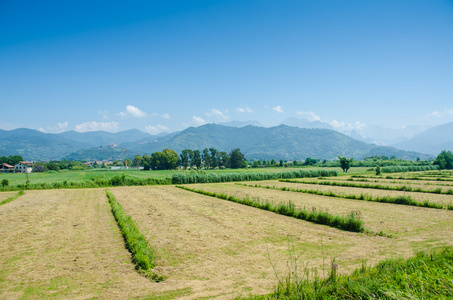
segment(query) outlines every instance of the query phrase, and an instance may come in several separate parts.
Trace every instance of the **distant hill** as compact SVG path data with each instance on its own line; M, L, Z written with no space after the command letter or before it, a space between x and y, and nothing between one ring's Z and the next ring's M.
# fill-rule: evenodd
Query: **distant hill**
M449 150L453 151L453 121L439 126L432 127L408 140L400 143L394 144L393 146L401 149L417 151L430 154L435 155L439 154L442 150Z
M54 134L43 133L39 131L22 128L9 131L0 130L0 156L18 155L22 156L25 160L43 160L58 159L62 157L87 146L86 144L76 141L70 140Z
M422 159L430 157L420 153L404 151L389 147L367 144L335 131L327 129L304 129L282 125L270 128L258 127L249 125L244 127L238 128L212 124L208 124L196 128L191 127L177 134L155 139L151 141L138 143L129 143L127 148L138 153L144 153L148 154L168 148L173 149L179 153L184 149L201 149L213 147L220 151L229 151L234 148L240 148L248 159L294 159L301 160L309 157L323 159L335 159L339 155L361 159L368 156L380 155L393 156L399 158L415 160L418 156Z
M106 160L113 161L117 160L122 161L127 157L132 161L133 159L138 153L129 150L125 151L121 147L114 145L110 145L108 146L91 148L87 149L80 150L76 152L70 154L64 157L64 159L71 160L99 161Z
M86 132L82 133L74 131L69 131L57 134L57 135L65 138L70 140L77 141L86 145L89 147L97 147L110 144L119 144L127 142L137 141L143 139L151 137L150 134L145 133L137 129L128 130L116 133L112 133L103 131L98 131Z
M334 130L334 128L329 124L324 122L318 121L310 121L306 119L298 118L292 117L294 118L288 118L284 120L281 124L295 127L313 129L317 128L318 129L329 129Z
M35 130L22 128L9 131L0 130L0 156L20 155L26 160L44 160L61 159L77 151L96 147L105 146L109 144L119 144L127 142L134 142L151 136L138 130L131 130L115 133L100 131L81 133L73 131L64 132L57 134L45 133Z
M132 130L116 133L110 133L101 131L81 133L72 131L56 134L43 133L39 131L27 129L19 129L8 131L0 130L0 156L17 155L22 155L25 160L49 160L56 159L89 160L124 160L125 154L122 150L127 148L127 155L131 160L137 154L148 154L168 148L173 149L179 153L184 149L200 150L213 147L220 151L230 151L235 148L240 148L248 159L273 159L302 160L308 157L332 160L339 155L361 159L367 156L382 155L414 160L418 157L425 159L431 157L417 152L402 151L391 147L378 146L359 141L341 133L328 129L305 129L284 125L267 128L248 125L240 128L213 124L208 124L196 128L192 127L166 135L152 136L137 130Z

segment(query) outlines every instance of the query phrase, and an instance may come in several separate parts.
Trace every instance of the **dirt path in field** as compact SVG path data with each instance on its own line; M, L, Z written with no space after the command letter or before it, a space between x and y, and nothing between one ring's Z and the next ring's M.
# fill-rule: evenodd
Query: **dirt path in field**
M338 215L345 215L353 211L360 212L365 223L366 229L376 232L381 232L391 235L400 241L405 243L425 241L432 243L444 243L453 245L453 231L449 229L453 227L453 212L444 210L408 206L373 202L330 197L301 193L243 186L229 183L220 184L189 185L189 187L241 197L258 198L262 200L268 200L275 203L292 201L297 207L309 210L313 208L320 209ZM281 185L290 185L291 183L283 183ZM269 181L267 185L273 185ZM277 186L281 183L275 182Z
M123 239L110 211L104 190L90 190L66 190L26 191L24 195L13 201L0 207L0 299L78 298L83 299L89 298L120 299L146 294L151 283L135 271L130 261L130 254L125 248Z
M277 264L276 271L281 276L286 275L288 271L286 264L288 260L288 239L293 240L297 253L304 252L302 258L304 263L309 262L309 267L321 267L324 261L327 265L331 258L336 257L344 273L354 267L358 267L362 259L367 258L371 264L378 261L390 253L385 250L391 248L394 241L387 238L347 232L291 218L254 208L186 191L170 186L163 187L132 187L114 188L112 191L125 210L137 224L153 248L157 249L158 265L161 272L169 278L160 284L180 290L190 288L191 294L181 298L190 299L197 299L205 297L218 297L227 299L247 293L261 294L271 292L277 281L272 262ZM407 247L403 249L392 249L390 255L413 255L412 249Z

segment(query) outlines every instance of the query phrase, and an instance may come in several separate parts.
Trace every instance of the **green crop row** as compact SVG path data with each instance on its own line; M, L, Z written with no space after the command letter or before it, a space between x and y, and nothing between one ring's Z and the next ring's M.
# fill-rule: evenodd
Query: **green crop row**
M24 193L24 191L19 191L18 193L0 202L0 205L2 205L10 202L18 198L18 197L23 195Z
M252 187L271 189L294 192L313 194L323 196L341 198L347 199L368 201L385 203L414 206L430 208L441 209L453 210L453 204L449 204L445 205L434 203L428 201L418 202L414 200L409 196L402 196L392 197L388 196L378 197L373 197L372 195L366 194L361 193L360 195L348 194L338 194L332 191L324 191L309 189L298 189L287 187L263 186L255 184L256 185L247 185L238 183L236 184Z
M294 204L290 201L286 203L282 202L276 204L269 201L262 201L258 198L250 199L248 197L240 198L234 196L189 188L184 186L176 186L176 187L193 192L201 194L246 205L280 214L315 223L329 226L348 231L359 232L364 232L364 225L359 213L353 212L346 216L333 215L324 211L318 210L314 208L310 211L303 209L296 208Z
M453 189L449 189L446 191L442 191L442 188L436 188L432 190L425 190L419 187L413 188L410 186L403 185L399 186L393 186L378 184L371 184L367 183L363 184L359 184L348 181L341 182L333 181L315 181L317 182L309 181L304 181L286 180L284 179L280 182L287 182L308 184L319 185L333 186L348 187L356 188L373 189L390 190L401 191L414 192L427 193L442 194L446 194L453 195Z
M379 170L384 173L389 173L408 172L423 171L434 170L438 170L439 168L439 166L435 165L431 165L429 166L395 166L383 167Z
M155 266L154 251L149 247L148 243L143 235L136 226L131 217L126 214L123 209L110 190L106 189L106 194L109 200L113 214L121 231L127 247L132 255L132 260L136 265L137 269L141 271L154 280L161 282L162 278L151 271Z
M246 181L251 181L272 180L288 178L297 178L324 177L337 176L337 170L293 170L295 171L277 172L260 172L214 173L203 174L197 173L178 173L173 175L171 180L173 184L207 183L231 182Z

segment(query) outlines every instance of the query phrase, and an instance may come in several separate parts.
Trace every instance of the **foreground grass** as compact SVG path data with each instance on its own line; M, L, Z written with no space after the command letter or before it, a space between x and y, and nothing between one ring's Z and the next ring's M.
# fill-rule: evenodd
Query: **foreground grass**
M0 202L0 205L2 205L10 202L18 198L18 197L23 195L24 193L24 191L19 191L18 193Z
M152 270L155 266L155 262L154 251L149 247L148 243L142 233L138 229L130 217L124 211L121 205L117 201L111 191L107 189L106 194L108 198L115 218L122 233L128 249L132 255L132 261L137 265L137 269L154 280L159 281L163 281L162 277L155 274Z
M183 186L175 186L177 187L189 191L201 194L246 205L280 214L315 223L325 225L347 231L358 232L365 232L363 220L361 220L360 214L356 212L352 212L346 216L333 215L327 212L318 210L314 208L310 211L296 208L294 204L290 201L287 203L283 203L283 202L276 204L269 201L262 201L258 198L254 199L244 198L238 198L234 196L190 188Z
M440 252L429 255L420 253L415 257L408 260L400 259L386 260L381 262L373 268L367 268L366 263L362 262L362 267L349 276L338 276L338 264L332 261L328 278L324 279L319 278L316 274L300 261L299 257L291 256L288 265L288 277L278 281L278 285L272 294L261 296L252 296L247 299L453 299L453 248L448 248Z

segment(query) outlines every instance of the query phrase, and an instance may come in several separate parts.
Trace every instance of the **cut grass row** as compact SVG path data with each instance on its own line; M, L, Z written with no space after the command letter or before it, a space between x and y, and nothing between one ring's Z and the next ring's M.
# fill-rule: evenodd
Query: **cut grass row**
M314 274L314 279L309 276L314 272L298 261L290 262L287 278L280 280L276 289L272 294L260 296L252 296L248 299L374 299L451 299L453 292L452 272L453 268L453 248L447 248L441 252L432 254L418 253L416 257L408 259L396 259L386 260L371 268L366 266L366 262L362 262L362 267L358 269L351 275L338 276L338 264L332 261L328 278L323 279Z
M332 227L347 231L358 232L365 232L364 225L359 213L353 212L346 216L333 215L324 211L318 210L314 208L310 211L303 209L296 208L294 204L290 201L286 203L282 202L277 204L269 201L262 201L258 198L251 199L247 197L241 198L221 193L218 193L195 189L183 186L175 186L177 187L192 192L234 202L261 209L307 221Z
M444 194L453 195L453 189L448 189L447 191L443 191L440 187L433 190L426 190L419 187L415 188L406 185L394 186L378 184L362 183L357 184L350 181L345 181L341 182L335 181L310 181L296 180L282 179L281 182L298 183L318 185L335 186L357 188L371 189L390 190L397 191L418 192L423 193Z
M18 197L23 195L24 193L24 191L19 191L18 193L0 202L0 205L2 205L10 202L18 198Z
M338 194L332 191L325 191L309 189L300 189L287 187L265 186L256 184L254 185L249 185L240 183L236 183L237 185L241 185L249 187L263 188L302 193L311 194L330 197L342 198L347 199L368 201L404 205L422 207L429 208L442 209L453 210L453 204L447 204L445 205L434 203L427 201L420 202L413 200L413 198L409 196L404 196L392 197L388 196L378 197L373 197L372 195L366 194L361 193L360 195L348 194Z
M155 262L154 251L149 247L148 243L142 233L138 229L130 216L127 215L120 204L116 199L110 190L106 189L106 194L109 200L114 217L121 231L126 244L126 246L132 255L132 260L138 270L150 278L156 281L161 281L163 278L155 274L152 270L155 266Z

